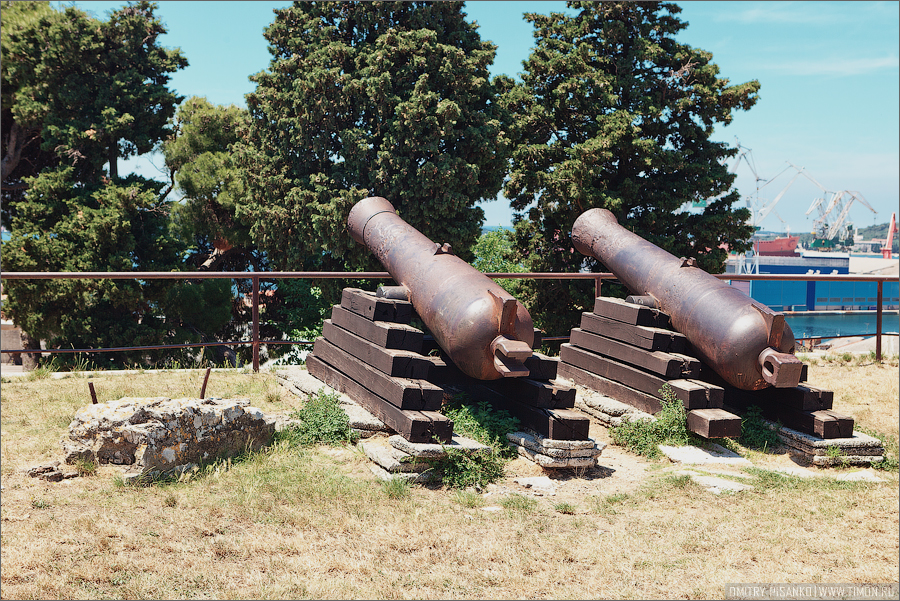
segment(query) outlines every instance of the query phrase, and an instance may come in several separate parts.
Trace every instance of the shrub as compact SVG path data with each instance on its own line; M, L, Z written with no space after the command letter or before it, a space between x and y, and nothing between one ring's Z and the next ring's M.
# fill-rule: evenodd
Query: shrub
M650 458L659 457L660 453L658 447L661 443L677 446L691 444L697 440L696 436L688 431L686 423L687 414L682 402L676 398L672 389L667 384L660 391L662 408L656 415L656 420L640 419L623 423L610 429L611 438L618 445L623 446L640 455Z
M292 413L291 417L299 420L299 424L295 424L281 432L280 438L301 446L307 446L320 443L335 445L353 442L353 436L346 413L340 408L337 395L333 393L329 394L320 389L317 395L310 397L302 408Z
M506 434L520 429L520 421L506 411L494 408L485 401L472 401L465 393L453 397L443 409L444 415L453 421L455 433L473 439L490 446L503 458L513 458L517 453L506 443Z
M781 426L780 422L774 429L768 425L762 416L760 407L755 406L751 406L745 413L741 423L741 435L739 439L740 444L748 448L760 450L764 452L769 451L780 444L780 439L778 438L777 431Z

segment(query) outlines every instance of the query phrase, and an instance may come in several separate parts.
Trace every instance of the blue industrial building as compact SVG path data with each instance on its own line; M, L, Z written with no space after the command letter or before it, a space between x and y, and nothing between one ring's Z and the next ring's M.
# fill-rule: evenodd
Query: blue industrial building
M741 289L755 300L777 311L842 311L875 310L877 306L877 282L839 282L798 280L794 281L731 281L732 285ZM761 256L751 260L729 261L725 273L796 274L849 274L849 254L817 253L799 257ZM900 305L900 288L897 281L886 281L883 285L883 309L898 309Z

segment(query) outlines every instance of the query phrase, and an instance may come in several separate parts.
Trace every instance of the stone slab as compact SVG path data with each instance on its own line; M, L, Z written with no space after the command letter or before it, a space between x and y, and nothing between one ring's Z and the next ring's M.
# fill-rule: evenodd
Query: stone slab
M393 473L410 473L414 472L419 473L428 469L428 465L424 463L411 461L414 457L387 444L381 439L379 440L368 440L360 441L357 445L369 459L387 471Z
M543 454L553 458L562 459L578 457L599 457L606 444L596 442L591 439L584 441L555 441L525 432L507 433L507 440L515 445L524 447L536 453ZM550 443L558 443L565 442L580 443L577 447L573 445L574 448L560 448Z
M457 450L472 453L487 453L491 452L491 447L474 440L457 435L453 435L450 444L424 443L413 443L398 435L393 435L388 438L388 442L392 447L413 457L439 459L447 456L447 450Z
M374 464L369 466L371 471L375 476L384 481L389 481L395 479L400 479L415 483L425 483L434 481L438 478L433 470L428 470L421 473L391 473L378 465Z
M525 457L543 468L554 469L581 468L590 468L597 466L597 459L594 457L584 457L556 458L532 451L522 446L511 444L517 451L521 455Z
M883 455L844 455L835 458L821 455L810 456L791 448L791 452L795 452L800 455L809 460L815 465L821 467L861 466L867 466L878 463L884 459Z
M557 486L555 482L546 476L539 476L535 477L524 477L514 478L514 482L526 488L528 488L540 493L551 495L555 494Z
M731 451L719 445L712 444L707 448L701 448L689 445L678 447L666 445L659 445L660 451L673 462L692 465L721 464L747 466L753 465L750 461Z
M827 455L830 447L838 447L844 454L861 456L870 455L883 455L884 451L882 442L877 438L855 430L852 437L825 439L785 427L782 427L778 432L779 438L787 445L813 455Z

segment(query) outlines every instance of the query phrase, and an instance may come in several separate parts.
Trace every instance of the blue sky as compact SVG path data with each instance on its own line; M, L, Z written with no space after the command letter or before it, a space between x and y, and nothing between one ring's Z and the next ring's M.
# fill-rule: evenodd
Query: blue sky
M887 222L900 203L900 109L900 2L677 2L683 10L678 17L690 24L678 37L679 41L711 52L722 76L737 84L756 78L761 84L758 104L749 111L736 113L732 125L716 128L714 139L734 145L736 137L749 154L757 174L744 161L736 165L738 191L758 209L771 204L797 172L789 163L802 168L826 190L827 194L805 177L799 176L764 220L758 223L763 229L801 233L810 231L817 213L805 214L814 200L842 190L857 191L877 211L877 215L857 202L849 210L849 220L860 227ZM171 85L179 94L205 96L213 103L245 106L244 95L254 89L247 77L268 67L270 57L262 31L273 19L272 9L290 3L253 1L207 2L162 0L156 13L170 30L160 41L167 47L181 47L191 66L173 76ZM564 2L485 2L467 2L465 9L470 19L478 22L480 35L499 46L492 73L517 76L533 45L532 26L521 18L524 12L566 11ZM512 214L505 199L483 203L487 217L485 225L510 225ZM125 2L74 2L101 19ZM150 177L156 173L146 157L133 162L132 168Z

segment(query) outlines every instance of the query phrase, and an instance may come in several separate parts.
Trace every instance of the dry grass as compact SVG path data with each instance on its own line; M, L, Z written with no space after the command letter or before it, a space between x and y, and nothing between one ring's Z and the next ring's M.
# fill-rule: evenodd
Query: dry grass
M4 381L2 400L2 597L9 598L710 598L723 597L726 582L898 582L898 484L896 474L879 473L884 483L847 483L828 478L802 480L751 469L740 475L755 488L741 494L716 496L673 474L668 464L634 458L613 447L603 452L601 468L561 481L558 496L536 498L507 479L488 496L414 486L409 495L395 500L369 472L367 460L355 449L321 447L305 450L280 446L189 482L137 488L117 486L111 467L95 475L53 484L27 477L20 470L59 456L58 443L75 409L89 401L86 380ZM842 398L872 379L867 425L897 423L896 371L858 366L829 386L814 365L810 382L836 389L836 409L853 414ZM94 379L101 401L124 396L184 396L198 394L203 372ZM248 396L265 411L283 410L297 401L284 391L277 402L272 374L213 374L208 387L208 396ZM613 494L613 482L630 470L642 474L633 487ZM530 501L508 496L515 489Z

